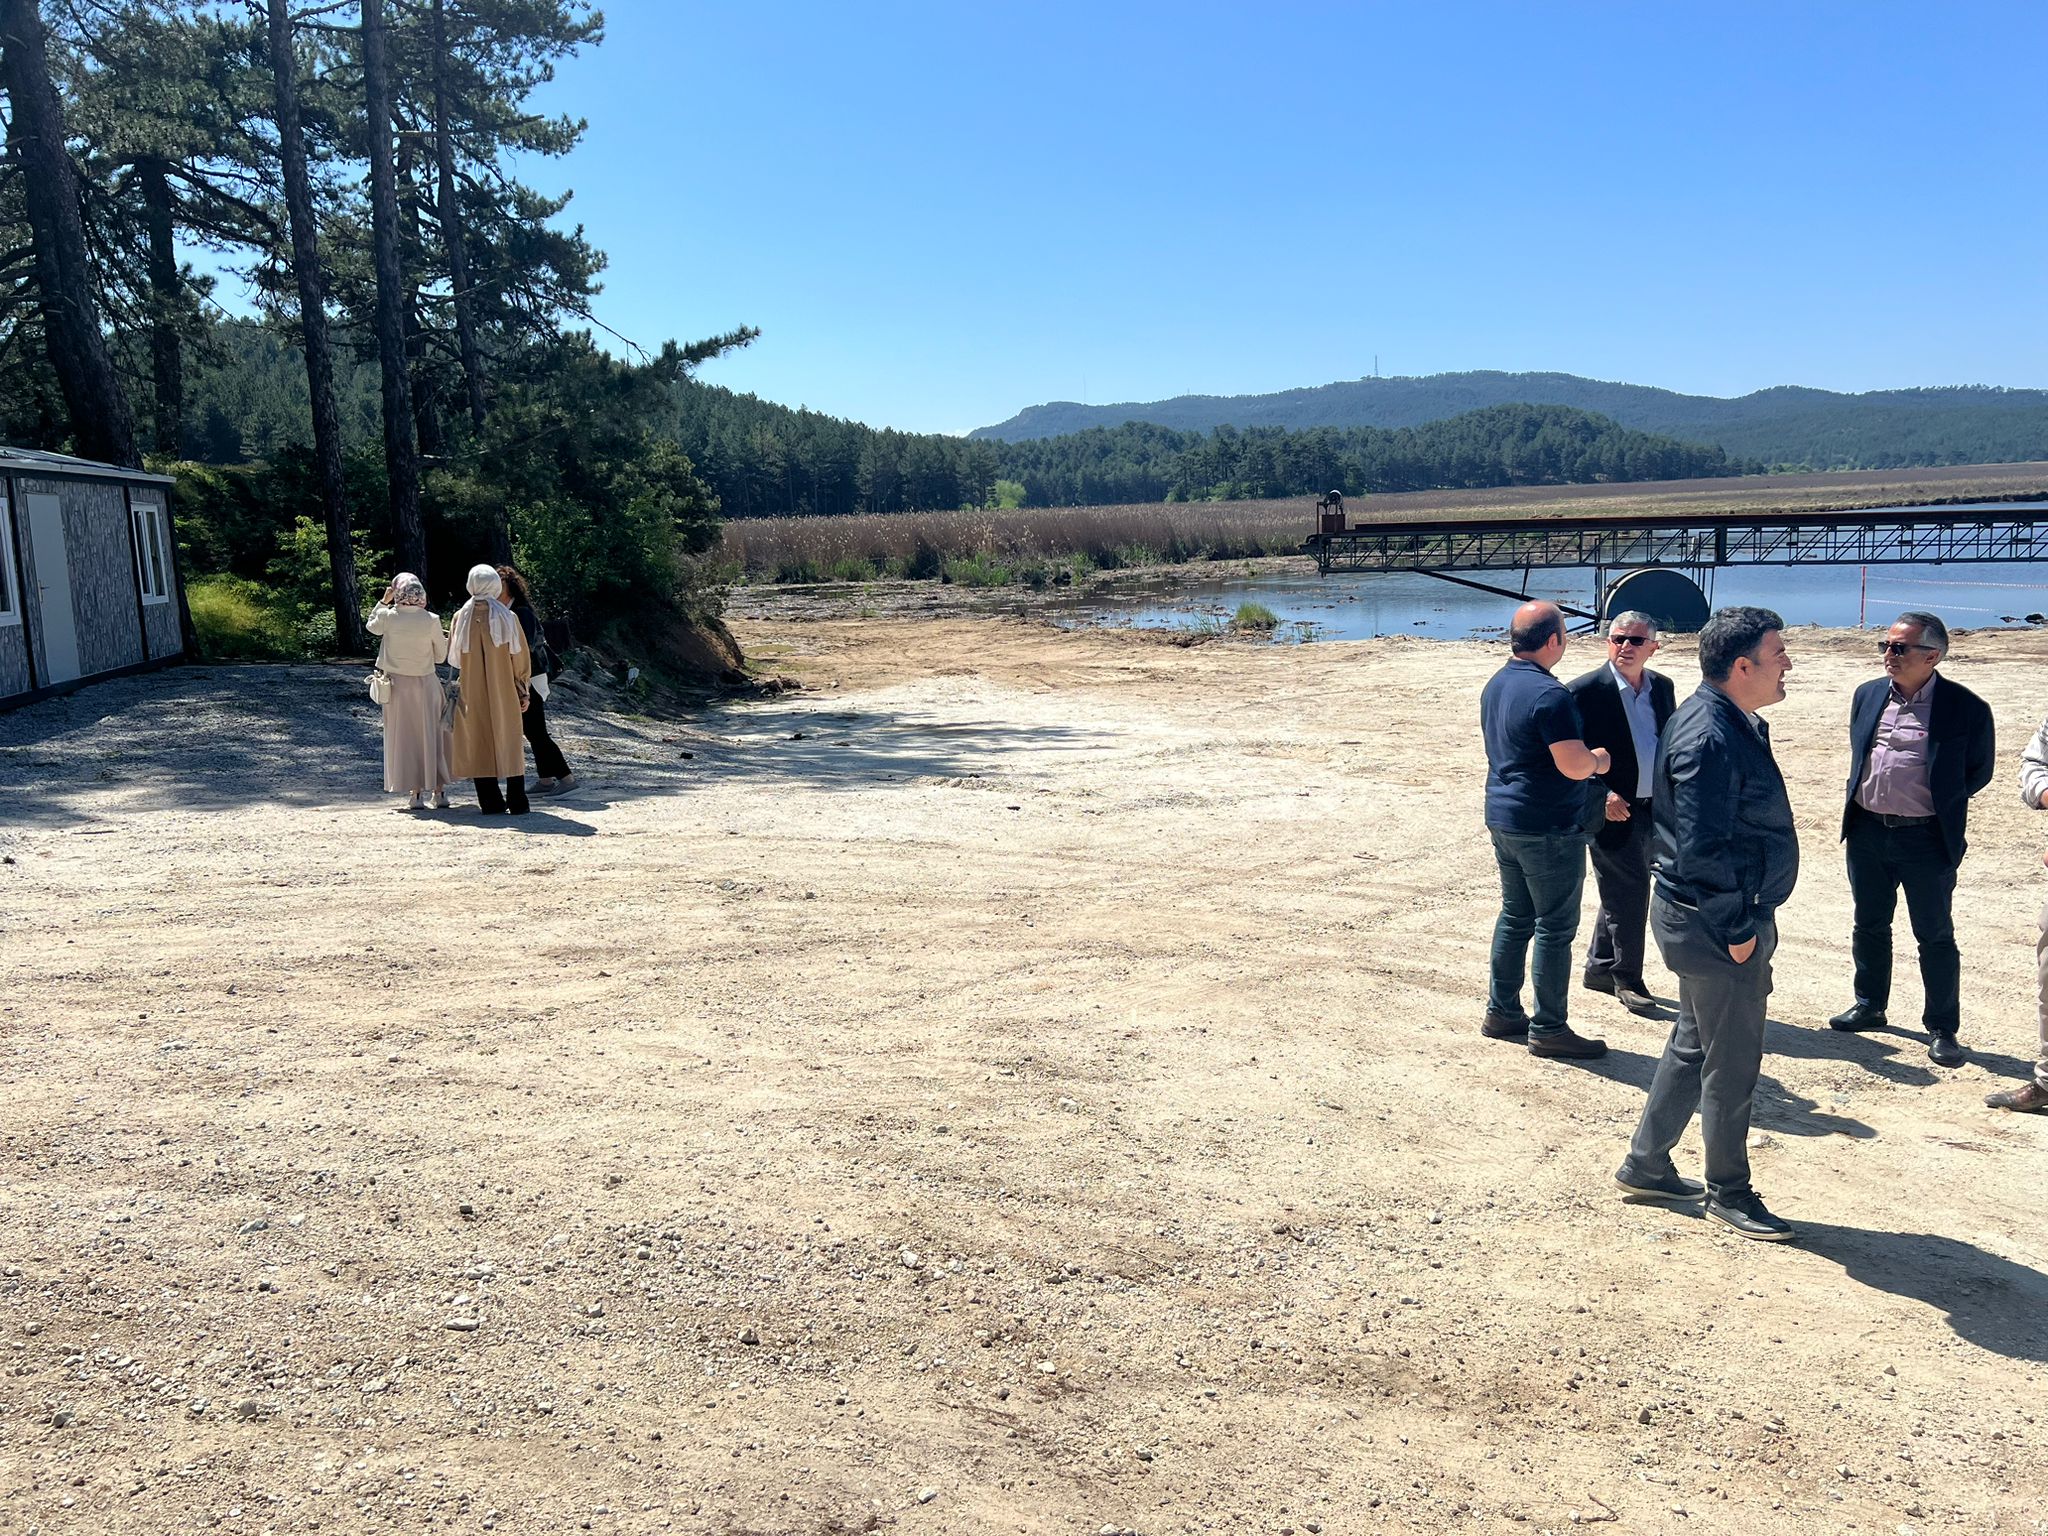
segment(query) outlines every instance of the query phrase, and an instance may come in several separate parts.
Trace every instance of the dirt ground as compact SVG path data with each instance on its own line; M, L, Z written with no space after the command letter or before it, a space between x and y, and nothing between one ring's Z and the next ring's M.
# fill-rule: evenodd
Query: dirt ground
M1850 688L1875 671L1866 637L1794 631L1791 698L1771 716L1804 839L1758 1106L1757 1184L1801 1240L1754 1245L1610 1188L1666 1028L1575 990L1573 1023L1611 1042L1604 1063L1546 1063L1478 1034L1495 882L1481 823L1476 695L1498 647L1425 641L1178 648L1135 633L1067 633L1003 618L742 623L748 651L808 690L671 723L611 714L567 690L551 711L586 787L521 822L405 813L378 790L376 725L356 668L192 668L104 685L0 718L0 1532L971 1532L1740 1531L2044 1531L2048 1120L1987 1112L1981 1094L2027 1070L2044 822L2016 800L2017 752L2048 707L2048 634L1962 635L1947 669L1996 705L2001 769L1977 804L1959 896L1969 1066L1935 1070L1913 1032L1841 1037L1820 1022L1848 1001L1849 900L1836 837ZM1696 671L1682 642L1659 659L1689 689ZM1918 1012L1909 960L1891 1011Z

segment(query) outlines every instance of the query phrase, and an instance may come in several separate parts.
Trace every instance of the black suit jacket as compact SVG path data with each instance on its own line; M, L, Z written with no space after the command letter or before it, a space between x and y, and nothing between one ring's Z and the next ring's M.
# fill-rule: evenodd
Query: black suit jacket
M1959 864L1966 849L1965 831L1968 799L1990 782L1995 770L1995 732L1991 708L1973 692L1937 672L1931 702L1928 746L1930 790L1949 862ZM1887 703L1889 680L1879 676L1856 689L1850 714L1851 762L1845 793L1843 836L1856 810L1856 792L1865 772L1872 743Z
M1600 777L1605 788L1631 801L1637 797L1638 769L1633 738L1617 681L1610 666L1605 664L1580 676L1566 686L1581 710L1585 744L1590 748L1605 748L1611 756L1610 770ZM1649 669L1648 673L1653 712L1661 736L1676 705L1674 683L1666 676ZM1627 824L1603 820L1595 838L1605 846L1616 846L1627 840Z

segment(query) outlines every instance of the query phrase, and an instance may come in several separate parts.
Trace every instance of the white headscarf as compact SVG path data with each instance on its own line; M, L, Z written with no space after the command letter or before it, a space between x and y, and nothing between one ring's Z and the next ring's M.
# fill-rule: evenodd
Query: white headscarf
M523 630L518 620L502 602L496 601L504 585L495 568L488 564L479 564L471 568L466 580L466 587L476 601L461 606L454 615L450 630L449 643L451 661L468 653L473 617L481 610L488 613L490 637L493 643L506 647L510 655L516 655L526 648Z
M411 572L400 572L394 578L391 584L395 606L426 608L428 604L428 595L419 577Z

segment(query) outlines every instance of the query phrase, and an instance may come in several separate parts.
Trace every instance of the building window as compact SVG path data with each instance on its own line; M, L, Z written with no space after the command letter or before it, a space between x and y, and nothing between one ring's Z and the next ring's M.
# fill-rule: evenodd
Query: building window
M137 500L131 503L139 583L144 605L164 604L170 600L171 555L162 504Z
M22 623L22 605L19 596L19 576L14 557L14 531L12 506L4 487L0 487L0 627L17 626Z

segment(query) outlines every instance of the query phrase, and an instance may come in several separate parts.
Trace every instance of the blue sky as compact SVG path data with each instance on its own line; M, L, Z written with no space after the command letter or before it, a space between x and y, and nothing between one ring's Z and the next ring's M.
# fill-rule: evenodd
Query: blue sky
M766 398L907 429L964 431L1045 399L1142 400L1186 392L1247 393L1357 377L1473 368L1552 369L1721 395L1787 382L1855 390L1918 384L2048 385L2048 154L2038 109L2048 7L2040 4L1414 4L1410 5L722 4L611 0L604 44L563 67L541 104L588 117L588 139L569 159L528 168L536 186L576 189L572 211L611 260L597 316L648 347L754 323L763 338L701 376Z

